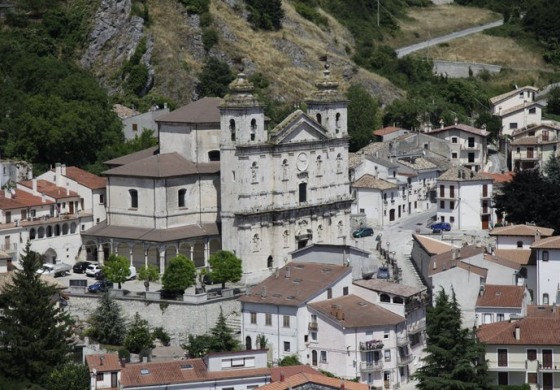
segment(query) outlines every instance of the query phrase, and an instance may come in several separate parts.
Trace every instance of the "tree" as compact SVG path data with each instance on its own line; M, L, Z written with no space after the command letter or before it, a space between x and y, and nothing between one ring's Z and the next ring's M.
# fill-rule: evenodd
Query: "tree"
M233 351L239 349L239 344L238 340L234 337L231 329L227 326L225 317L223 314L222 308L220 306L220 313L216 325L210 330L211 340L209 350L213 352Z
M81 364L68 363L58 367L50 373L46 383L46 390L90 390L90 375L88 369L85 365Z
M442 288L436 298L435 306L428 308L427 317L427 326L426 330L428 339L426 350L427 354L423 359L424 365L418 369L414 376L419 382L417 389L448 389L453 390L474 389L489 389L487 370L487 364L484 358L484 346L477 342L473 332L462 328L460 309L453 290L451 299Z
M546 175L545 180L551 184L559 186L560 184L560 159L552 154L549 159L546 163L544 171Z
M201 335L196 335L189 334L187 338L187 342L181 345L181 346L186 352L189 358L193 358L202 357L206 355L208 351L208 347L211 341L211 336L207 334Z
M153 348L153 338L150 332L149 326L147 321L141 318L137 311L133 320L130 324L126 336L124 340L124 345L130 352L135 353L140 353L145 350Z
M550 91L548 95L547 100L546 112L551 114L560 115L560 89L559 87L555 87L550 90Z
M378 106L377 102L367 91L363 86L356 84L352 84L345 95L349 101L348 106L348 132L350 136L350 151L354 152L362 148L371 142L374 138L372 132L380 126L381 122L378 113Z
M129 260L122 256L112 253L109 257L102 269L104 275L106 279L114 283L118 283L118 288L121 289L121 284L127 281L130 276L130 264Z
M196 268L192 260L188 259L183 255L178 255L178 256L171 258L168 265L165 270L162 280L164 290L180 294L184 293L184 290L194 285L196 278Z
M150 264L148 265L143 265L138 272L138 280L142 280L146 282L144 284L146 288L146 291L149 291L149 286L150 282L154 282L159 280L160 276L159 271L156 267Z
M282 0L245 0L249 9L249 15L248 20L254 29L271 30L279 30L282 26L281 20L284 16L284 12L281 6Z
M210 256L209 261L211 269L210 276L213 281L222 283L222 288L225 288L225 282L237 282L241 279L242 273L242 261L229 251L219 250Z
M11 281L6 283L0 296L0 352L0 377L17 378L22 381L28 380L35 383L42 384L50 372L57 366L66 362L70 348L66 339L71 336L71 319L58 304L60 288L42 281L36 271L42 263L42 256L30 250L30 245L28 241L21 258L22 270L13 272Z
M234 76L229 68L228 64L214 57L210 57L207 61L199 76L199 82L197 86L197 90L201 98L202 97L208 96L219 97L224 97L229 89L229 84L234 80Z
M120 307L117 302L114 301L108 293L104 293L101 298L98 306L90 318L91 327L89 332L92 337L101 343L115 345L121 345L125 334L126 334L126 324Z

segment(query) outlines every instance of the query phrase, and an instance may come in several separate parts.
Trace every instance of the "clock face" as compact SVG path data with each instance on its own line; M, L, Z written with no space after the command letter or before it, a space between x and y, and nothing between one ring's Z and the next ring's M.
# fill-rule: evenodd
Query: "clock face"
M297 158L296 167L297 165L298 170L303 171L307 169L308 163L308 158L306 154L304 153L300 153Z

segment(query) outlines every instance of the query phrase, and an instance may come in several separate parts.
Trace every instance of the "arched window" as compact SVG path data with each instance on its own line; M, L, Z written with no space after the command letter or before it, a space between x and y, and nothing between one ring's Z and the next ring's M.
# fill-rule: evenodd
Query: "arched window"
M76 232L76 227L77 227L76 223L72 222L70 226L70 233L73 234Z
M209 161L220 161L220 151L218 150L213 150L208 152L208 157Z
M247 336L245 342L245 346L246 350L252 350L252 341L250 336Z
M34 240L36 237L36 230L33 228L31 228L29 234L29 238L30 240Z
M336 113L335 120L336 133L339 133L340 123L340 119L341 115L340 113Z
M323 123L322 122L322 119L321 114L317 113L316 115L316 119L319 124Z
M381 294L380 297L380 301L383 302L390 302L391 300L389 295L385 294Z
M45 234L45 230L44 227L39 227L38 232L38 238L40 239L44 238Z
M273 257L270 255L267 259L267 266L268 268L272 268L273 266Z
M285 158L282 162L282 180L288 180L288 160L286 159Z
M322 174L322 159L320 155L318 155L316 160L317 168L316 174L317 176L321 176Z
M339 153L336 158L336 165L337 173L341 173L342 171L342 155Z
M48 225L50 226L47 226L47 237L52 237L52 226Z
M178 207L181 208L187 207L186 206L186 189L180 189L178 192Z
M316 350L312 350L312 364L313 366L317 366L317 352Z
M229 128L231 135L231 141L235 141L236 139L236 126L235 121L234 119L230 119L229 124Z
M399 304L403 304L403 302L404 302L402 297L394 297L393 299L393 303Z
M137 207L138 209L138 191L134 189L130 189L129 192L130 204L130 208L136 209Z
M67 223L64 223L62 227L62 233L63 235L67 235L69 230L69 227Z
M54 232L55 236L60 236L61 232L61 230L60 225L56 224L58 225L55 225Z
M548 293L544 293L543 296L543 305L548 305L549 303L549 295Z
M253 162L251 168L251 173L252 183L258 183L258 167L257 162Z
M253 141L255 140L257 127L256 120L254 119L252 119L251 122L250 138L252 142Z
M299 203L303 203L307 202L307 183L304 182L299 184Z

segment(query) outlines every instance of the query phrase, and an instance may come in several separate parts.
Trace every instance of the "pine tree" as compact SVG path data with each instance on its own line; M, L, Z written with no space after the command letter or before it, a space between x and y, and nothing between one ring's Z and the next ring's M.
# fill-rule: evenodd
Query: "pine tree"
M211 330L211 343L208 351L216 352L233 351L239 349L239 341L234 337L231 329L227 326L225 317L223 314L222 308L220 306L220 313L216 324Z
M42 281L36 271L42 263L42 257L38 253L31 251L29 242L21 259L23 269L12 273L12 281L6 283L0 296L0 346L0 376L38 383L43 383L47 375L57 366L66 362L70 348L66 338L71 336L71 319L58 305L60 288Z
M413 376L419 381L417 388L425 390L432 389L466 390L471 389L488 389L487 365L484 359L484 346L476 342L474 334L467 329L462 329L460 309L453 290L451 299L442 288L438 293L435 306L428 308L427 323L427 333L428 341L426 350L427 354L423 360L424 364Z
M133 320L130 325L126 336L124 341L124 345L130 352L135 353L139 353L145 350L149 349L153 347L153 338L150 332L149 326L147 321L141 318L137 311Z
M91 336L101 343L116 345L121 345L122 342L126 333L126 324L120 307L117 302L116 303L107 292L101 298L98 306L90 318L91 326Z
M560 162L559 158L552 154L546 163L544 171L546 175L545 181L560 187Z

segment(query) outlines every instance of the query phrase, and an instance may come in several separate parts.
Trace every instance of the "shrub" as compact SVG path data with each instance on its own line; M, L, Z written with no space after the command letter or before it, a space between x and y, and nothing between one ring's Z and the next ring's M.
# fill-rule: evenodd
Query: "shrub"
M203 30L202 35L202 41L205 49L207 53L212 47L218 43L219 37L218 39L218 34L216 30L211 28L207 28Z
M171 339L169 335L163 328L164 327L155 327L152 333L152 337L155 339L159 339L162 343L164 346L168 346L170 342Z

